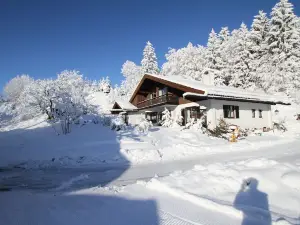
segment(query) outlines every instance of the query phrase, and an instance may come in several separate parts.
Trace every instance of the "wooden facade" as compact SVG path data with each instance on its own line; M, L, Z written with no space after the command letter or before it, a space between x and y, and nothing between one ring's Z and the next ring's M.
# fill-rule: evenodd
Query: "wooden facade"
M130 100L130 102L134 105L139 109L150 108L157 105L162 105L166 104L171 105L177 105L189 103L198 100L190 100L183 98L183 94L187 92L191 92L199 94L204 94L204 91L199 90L186 86L175 83L162 79L156 77L148 76L150 75L145 75L138 85Z

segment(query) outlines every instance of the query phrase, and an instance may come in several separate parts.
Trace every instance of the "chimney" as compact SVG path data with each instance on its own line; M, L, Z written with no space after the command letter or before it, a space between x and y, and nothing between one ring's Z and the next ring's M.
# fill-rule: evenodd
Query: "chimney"
M208 74L203 74L202 80L203 84L207 85L214 86L214 74L210 73L206 73Z

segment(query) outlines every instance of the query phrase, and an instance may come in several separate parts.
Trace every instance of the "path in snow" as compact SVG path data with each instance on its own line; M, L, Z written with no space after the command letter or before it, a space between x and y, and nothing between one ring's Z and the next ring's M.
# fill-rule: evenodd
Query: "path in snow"
M187 160L163 162L159 162L155 164L142 165L129 167L120 165L111 165L95 168L49 169L17 170L0 172L0 186L16 190L27 189L43 191L44 190L52 190L56 191L75 190L96 186L114 185L121 186L134 183L138 180L148 180L155 176L165 176L177 170L186 170L191 169L198 164L207 165L213 163L243 160L248 159L265 157L263 158L275 159L282 162L286 161L293 162L299 162L300 158L300 153L299 148L300 144L300 140L295 140L294 142L261 149L258 151L230 152L214 154L200 157L192 160Z

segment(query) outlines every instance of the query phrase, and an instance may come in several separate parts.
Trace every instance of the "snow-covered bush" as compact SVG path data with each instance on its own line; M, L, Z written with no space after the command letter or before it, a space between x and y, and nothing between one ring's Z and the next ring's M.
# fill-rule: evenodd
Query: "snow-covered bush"
M17 76L9 81L5 86L4 89L4 93L7 98L11 101L16 101L27 86L31 84L34 80L28 75L19 75L21 76Z
M209 134L210 135L216 137L227 139L227 135L225 135L229 133L229 124L222 118L220 119L219 120L218 124L215 129L211 130L208 130Z
M184 119L182 115L181 114L181 110L177 110L175 109L173 113L173 122L174 120L173 126L182 126L183 124L183 119Z
M200 119L196 119L198 120L196 121L192 124L191 128L195 130L201 130L203 132L207 131L206 130L206 128L204 126L206 119L206 115L203 115Z
M111 126L113 117L110 115L100 115L99 118L99 123L104 126L110 127Z
M166 108L165 109L162 113L163 114L162 116L162 120L161 125L164 127L170 127L172 126L174 121L173 120L171 116L171 115L170 111Z
M126 128L126 124L123 117L120 115L112 119L111 124L111 128L112 130L116 130L117 131L122 130Z
M150 127L151 128L153 126L151 121L149 121L144 118L143 118L140 123L136 126L135 131L139 133L148 133Z
M279 120L273 121L273 128L274 130L278 130L282 132L286 132L287 130L286 126L286 122L284 118L283 120Z
M196 121L195 120L193 117L189 122L185 124L184 129L188 129L192 127Z

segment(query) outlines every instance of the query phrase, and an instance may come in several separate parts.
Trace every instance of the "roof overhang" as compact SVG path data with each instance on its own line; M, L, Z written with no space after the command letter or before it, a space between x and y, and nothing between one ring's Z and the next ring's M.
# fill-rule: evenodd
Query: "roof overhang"
M199 90L185 85L179 84L178 83L163 79L164 78L155 77L148 74L145 74L142 78L138 84L129 101L130 102L132 103L133 100L136 95L144 82L147 79L163 84L167 86L181 90L184 92L189 92L199 94L204 94L206 93L205 90Z
M165 80L163 76L160 78L159 76L155 75L148 74L144 74L144 75L138 84L131 97L129 101L131 103L139 91L141 87L146 79L154 81L165 85L174 88L181 90L185 92L183 97L186 98L192 98L204 100L205 99L215 99L235 101L252 102L268 104L274 105L278 104L287 105L291 105L291 103L287 101L278 99L274 97L274 99L272 98L261 98L263 99L252 97L248 97L241 95L242 96L234 95L222 95L222 94L215 91L211 92L209 88L207 91L205 87L200 89L193 88L188 85L181 84L175 81L174 82L170 80L166 79Z
M214 99L221 100L234 101L247 102L260 103L274 105L278 104L287 105L291 105L291 103L284 102L280 101L266 101L258 99L252 98L247 98L235 96L231 96L215 95L208 95L208 99Z
M125 112L134 111L138 111L138 109L132 109L122 108L117 102L116 100L111 110L109 111L114 112Z

